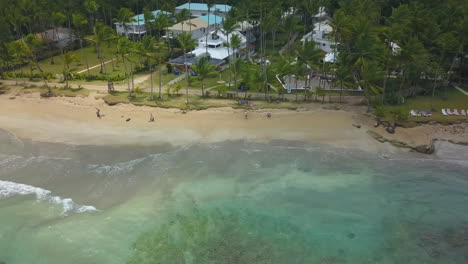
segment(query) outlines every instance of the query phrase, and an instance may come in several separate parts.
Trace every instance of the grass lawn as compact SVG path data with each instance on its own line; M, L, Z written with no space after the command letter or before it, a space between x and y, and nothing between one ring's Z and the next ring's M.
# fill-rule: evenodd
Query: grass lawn
M77 72L86 69L86 57L89 65L91 67L100 63L96 52L94 46L90 46L86 47L83 50L79 49L72 52L81 60L78 62L73 62L70 66L71 72ZM56 74L62 74L64 65L63 64L63 59L62 55L54 56L54 60L55 64L51 64L51 59L49 58L38 62L39 63L43 71L50 72ZM115 45L111 45L104 44L102 47L102 53L105 61L115 57ZM31 67L25 66L15 71L16 72L29 72ZM34 71L37 72L37 70Z
M424 121L452 122L463 119L468 120L468 117L460 116L445 116L441 114L441 109L457 109L460 111L462 109L468 110L468 96L464 95L459 91L453 88L450 88L447 93L447 98L437 97L434 98L433 105L432 117L415 117L409 116L408 121L413 121L417 122ZM409 111L413 109L416 110L426 110L431 108L431 96L420 96L411 99L407 99L406 103L400 106L388 106L386 107L388 110L395 109L401 106L405 112L409 114Z
M165 65L161 65L162 71L161 76L162 84L163 86L167 85L168 82L178 77L179 77L179 75L175 75L171 73L167 74L167 69ZM159 87L159 72L156 68L153 74L153 84L155 89ZM149 78L148 80L138 86L142 87L143 88L150 88L151 84ZM149 74L149 72L145 72L145 74Z
M49 86L52 92L55 96L75 97L79 96L81 97L85 97L89 96L90 91L86 89L82 88L73 88L65 89L62 87ZM3 88L5 90L3 91L11 92L12 94L25 93L23 94L38 92L42 94L48 91L46 87L34 85L27 86L25 89L23 86L0 86L0 95Z
M258 100L254 100L250 101L256 106L250 107L245 105L239 104L237 100L227 99L216 97L203 98L197 95L189 95L190 104L186 105L186 98L184 94L174 95L169 96L165 93L162 99L149 100L150 93L146 92L134 93L135 98L129 99L127 92L114 92L103 97L104 101L109 105L113 105L121 103L130 103L136 105L141 105L166 108L174 108L192 110L200 110L219 107L231 107L237 109L286 109L295 110L305 103L301 100L298 102L290 101L278 103ZM158 95L155 91L155 97Z
M228 106L223 102L219 102L202 98L196 95L190 95L189 98L190 103L186 105L186 98L183 94L168 96L165 94L162 99L149 100L150 93L146 92L134 93L135 98L129 99L128 96L128 92L113 92L113 93L106 95L103 99L107 104L112 105L123 103L130 103L136 105L142 105L155 107L170 108L175 108L191 110L199 110L206 109L214 107L219 107ZM157 93L155 93L155 98L157 97Z
M205 90L206 89L220 85L217 81L223 81L226 83L230 82L229 81L229 70L225 70L211 77L205 78L204 82L205 86ZM192 89L201 89L202 87L202 83L198 78L198 76L189 76L189 87ZM232 85L234 85L234 77L230 80L232 81ZM237 83L240 83L239 79ZM226 84L221 84L224 85Z

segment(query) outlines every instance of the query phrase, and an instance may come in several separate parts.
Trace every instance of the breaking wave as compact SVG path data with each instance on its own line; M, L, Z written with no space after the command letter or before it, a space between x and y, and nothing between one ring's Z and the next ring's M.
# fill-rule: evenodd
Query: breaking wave
M0 199L7 198L17 195L35 195L37 201L44 201L48 202L52 204L61 205L63 209L62 216L66 216L70 213L76 213L91 212L100 211L93 206L76 204L71 198L62 198L59 196L54 196L51 191L47 190L37 187L29 185L23 184L7 181L0 181Z

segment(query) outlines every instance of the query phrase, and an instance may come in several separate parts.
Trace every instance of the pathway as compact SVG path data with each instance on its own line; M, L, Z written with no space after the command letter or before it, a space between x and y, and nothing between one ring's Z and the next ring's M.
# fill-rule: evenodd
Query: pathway
M101 64L97 64L97 65L90 67L89 70L96 68L101 66ZM107 64L112 62L116 60L115 57L114 59L104 62L104 64ZM83 70L76 73L79 74L80 74L85 72L89 69L85 69Z
M457 86L453 86L462 93L466 95L467 96L468 96L468 92Z

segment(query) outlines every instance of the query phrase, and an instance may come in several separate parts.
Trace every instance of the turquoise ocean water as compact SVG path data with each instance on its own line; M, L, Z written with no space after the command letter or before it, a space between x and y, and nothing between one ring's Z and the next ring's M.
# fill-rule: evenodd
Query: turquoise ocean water
M105 263L283 263L287 264L396 263L440 263L449 264L468 263L468 166L463 162L437 161L411 154L387 156L355 150L308 143L279 141L263 144L239 141L196 145L182 148L160 147L119 147L73 146L22 141L3 135L0 139L0 263L12 264Z

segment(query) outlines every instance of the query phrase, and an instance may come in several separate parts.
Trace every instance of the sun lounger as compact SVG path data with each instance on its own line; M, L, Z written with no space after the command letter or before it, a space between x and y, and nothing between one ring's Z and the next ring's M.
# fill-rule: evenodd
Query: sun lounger
M410 112L411 116L416 117L417 116L417 112L415 110L411 110Z
M451 109L446 109L447 114L449 115L453 115L451 111L449 110Z
M467 115L465 110L463 108L461 111L461 115L464 116L466 116Z
M453 113L453 115L459 116L460 115L457 109L454 109L452 113Z
M447 116L448 114L445 109L442 109L441 111L444 116Z

